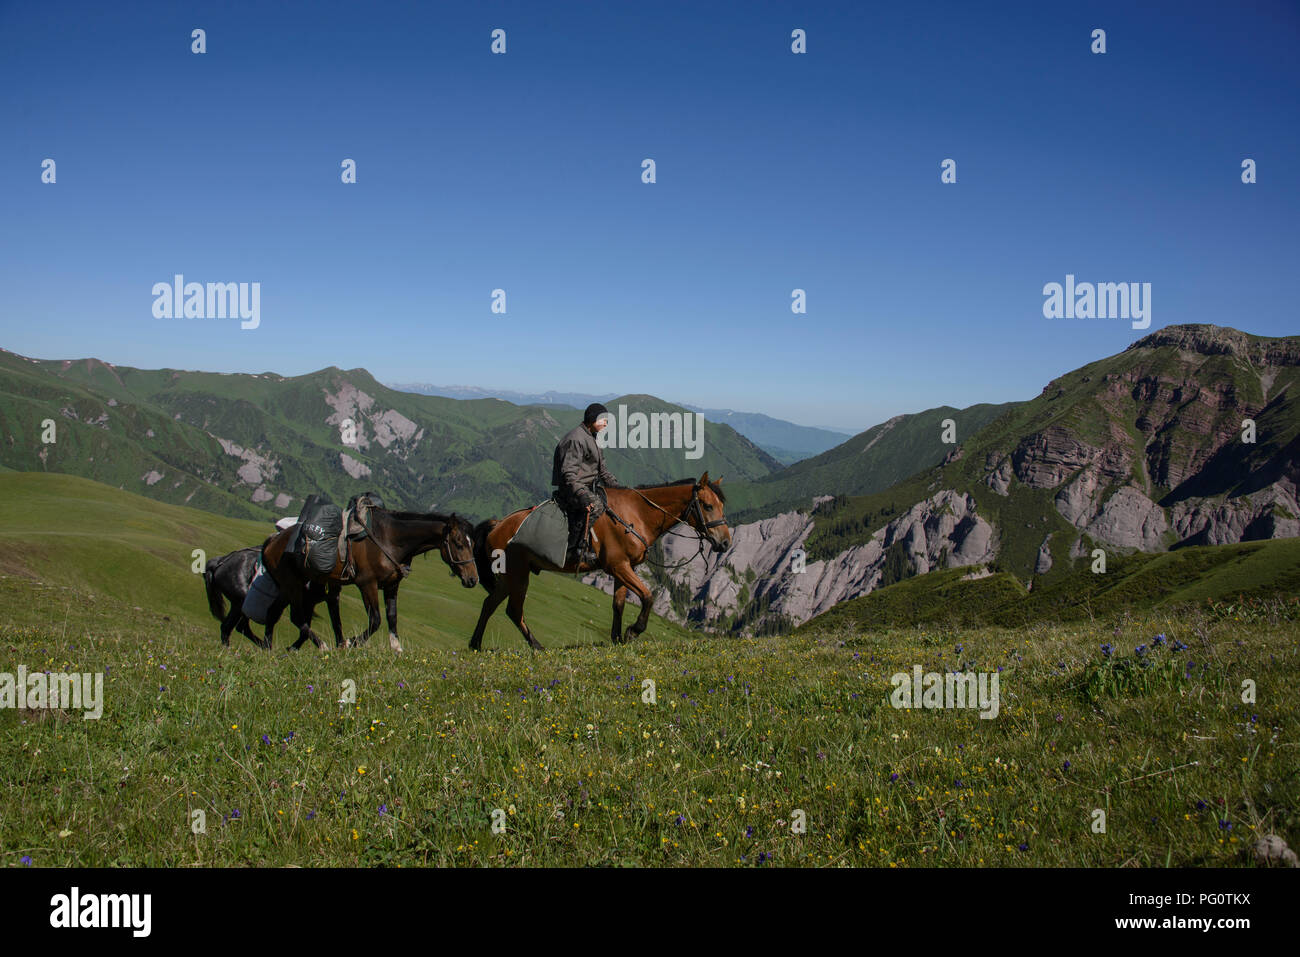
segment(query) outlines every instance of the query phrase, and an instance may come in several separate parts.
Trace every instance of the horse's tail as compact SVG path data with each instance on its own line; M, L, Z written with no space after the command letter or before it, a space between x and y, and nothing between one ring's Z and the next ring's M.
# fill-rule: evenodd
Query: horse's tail
M496 590L496 580L492 570L492 559L488 543L488 534L501 523L496 519L488 519L479 523L474 529L473 548L476 566L480 581L490 593Z
M219 621L224 621L227 612L225 597L216 583L215 578L216 572L222 562L223 558L216 558L207 562L203 575L204 583L211 614Z

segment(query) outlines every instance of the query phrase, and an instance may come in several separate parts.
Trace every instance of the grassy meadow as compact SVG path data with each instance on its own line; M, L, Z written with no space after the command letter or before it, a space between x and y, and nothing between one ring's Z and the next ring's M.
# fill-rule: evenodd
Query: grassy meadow
M1300 626L1291 604L1262 601L1125 614L1089 621L1016 627L870 627L843 621L791 635L750 640L692 635L655 618L645 638L625 647L605 644L609 598L556 575L535 578L528 615L547 652L531 654L502 615L480 655L464 648L483 591L463 591L438 564L420 564L402 592L404 656L394 656L381 638L360 649L285 652L286 627L269 655L236 636L224 650L190 565L189 547L234 548L262 527L155 504L80 480L42 492L32 476L1 475L0 673L26 669L104 673L104 717L85 721L77 711L0 710L0 862L7 866L584 866L1236 866L1258 832L1300 840L1300 704L1291 686L1300 664ZM972 711L892 708L890 676L914 667L997 672L1001 712L991 721ZM345 625L361 624L356 604L344 608ZM1255 682L1255 703L1241 701L1245 680Z

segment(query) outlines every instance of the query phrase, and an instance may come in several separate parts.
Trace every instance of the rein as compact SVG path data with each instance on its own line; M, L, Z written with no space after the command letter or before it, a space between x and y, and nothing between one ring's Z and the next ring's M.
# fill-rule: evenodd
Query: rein
M408 577L411 573L410 564L403 564L393 557L375 535L367 520L358 518L358 520L368 536L391 563L397 567L402 578ZM439 545L439 551L450 542L451 533L456 529L454 524L449 518L445 523L446 527L444 531L443 538ZM451 557L449 552L442 557L451 565L469 564L474 561L472 553L470 559L457 560Z
M686 513L693 511L699 519L700 525L706 532L692 526L698 541L697 553L674 565L661 564L649 557L650 545L640 533L607 505L607 512L645 545L646 554L643 560L656 567L667 570L673 570L688 564L704 554L707 529L726 524L725 519L706 523L699 501L698 487L693 487L691 499L683 509L682 514L676 517L643 494L639 489L632 488L642 499L671 519L671 523L662 531L658 537L671 534L677 537L690 537L672 530L675 525L686 520ZM713 544L710 536L709 543Z

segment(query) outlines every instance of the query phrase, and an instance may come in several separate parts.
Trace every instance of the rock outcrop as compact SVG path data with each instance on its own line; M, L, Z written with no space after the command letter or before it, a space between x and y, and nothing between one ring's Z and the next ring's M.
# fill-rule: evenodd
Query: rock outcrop
M732 528L732 547L720 556L709 553L667 574L689 591L692 621L710 629L729 623L745 610L740 600L762 603L763 614L751 616L738 630L747 634L775 616L790 624L799 624L841 602L865 594L881 586L888 551L896 545L902 549L914 573L924 573L937 568L973 566L989 561L996 555L997 537L992 526L976 513L976 503L969 495L943 489L877 530L866 543L844 550L829 560L807 561L804 545L817 517L793 511ZM665 564L671 566L696 554L699 545L692 536L664 539ZM586 579L612 593L612 582L602 581L603 575ZM654 610L663 614L668 602L660 594ZM675 612L667 616L679 621L681 616Z

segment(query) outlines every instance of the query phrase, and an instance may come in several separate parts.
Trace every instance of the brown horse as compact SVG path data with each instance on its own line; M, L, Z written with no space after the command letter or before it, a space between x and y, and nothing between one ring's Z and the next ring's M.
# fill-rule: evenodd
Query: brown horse
M576 574L598 568L614 576L612 642L630 641L645 630L653 602L651 591L634 570L645 558L654 542L679 522L686 522L699 536L701 552L706 541L718 553L730 546L731 536L723 514L725 499L719 481L710 481L706 471L699 481L687 478L671 484L606 489L609 510L593 526L600 545L595 564L574 562L562 568L540 557L522 545L508 544L531 508L517 511L503 519L484 522L476 528L475 553L480 579L489 593L483 602L480 617L468 647L479 651L488 619L508 596L507 615L533 649L542 649L523 618L523 607L531 573L545 570ZM641 607L637 620L621 633L622 614L629 588L637 594ZM614 519L612 512L633 528L633 532ZM504 573L496 575L501 557L504 561Z
M479 584L473 552L473 528L468 521L453 515L391 511L375 507L370 510L367 537L350 543L350 568L346 568L341 552L331 573L323 575L308 567L302 554L285 553L293 528L285 529L268 540L262 551L263 563L289 602L292 619L301 632L294 649L311 639L320 648L324 644L310 627L310 606L320 599L309 585L313 582L323 587L337 646L365 643L381 624L378 591L384 592L391 650L402 652L397 633L397 591L403 579L410 574L410 562L419 555L437 548L454 576L458 576L463 586L470 589ZM344 642L339 614L338 593L345 584L357 585L368 615L368 627L364 633Z

